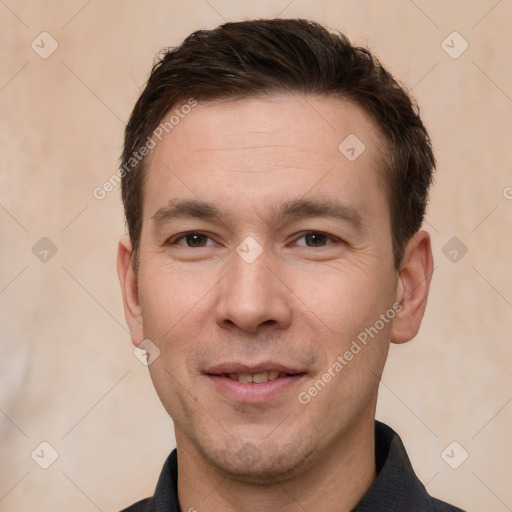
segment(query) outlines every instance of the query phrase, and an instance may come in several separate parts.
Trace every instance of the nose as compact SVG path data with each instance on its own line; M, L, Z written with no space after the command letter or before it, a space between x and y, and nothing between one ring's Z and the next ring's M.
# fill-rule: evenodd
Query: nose
M275 328L283 329L289 326L292 318L292 311L290 305L292 294L279 271L278 265L264 250L255 261L249 263L237 254L234 254L234 260L232 268L219 283L218 293L219 293L216 311L216 323L223 328L231 328L235 326L244 331L254 333L266 325L271 325Z

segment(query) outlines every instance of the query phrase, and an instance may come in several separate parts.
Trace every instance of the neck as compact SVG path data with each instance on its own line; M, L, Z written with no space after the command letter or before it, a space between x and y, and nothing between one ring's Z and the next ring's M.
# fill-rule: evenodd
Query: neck
M285 512L293 512L305 510L321 510L325 512L349 512L355 507L373 483L376 477L374 433L374 416L362 420L340 439L335 441L332 445L325 447L319 457L305 471L286 480L262 485L237 480L209 464L201 457L185 437L176 431L178 451L178 492L181 509L185 511L210 512L237 512L241 510L248 512L261 512L275 509Z

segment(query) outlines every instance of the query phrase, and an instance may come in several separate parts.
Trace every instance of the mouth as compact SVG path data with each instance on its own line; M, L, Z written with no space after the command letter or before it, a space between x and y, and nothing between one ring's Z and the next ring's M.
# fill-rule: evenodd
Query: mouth
M305 372L285 366L269 363L253 367L241 364L228 364L210 368L205 373L216 390L231 401L245 403L259 403L268 402L281 396L306 376Z
M288 376L297 375L284 372L280 372L276 370L271 370L255 373L224 373L217 375L220 377L228 378L236 382L260 384L275 380L279 378L283 378Z

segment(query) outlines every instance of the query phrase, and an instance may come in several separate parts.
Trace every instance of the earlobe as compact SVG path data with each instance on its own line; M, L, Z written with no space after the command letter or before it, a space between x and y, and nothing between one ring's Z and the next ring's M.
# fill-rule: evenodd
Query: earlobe
M139 299L139 294L137 278L133 269L131 261L132 255L132 245L128 236L123 236L118 244L117 265L117 270L122 292L125 317L131 333L132 343L137 347L143 340L142 317Z
M419 329L425 311L433 269L433 260L431 248L430 235L425 231L419 231L408 243L399 273L397 288L397 301L402 307L395 317L391 337L391 342L399 344L409 341L415 337Z

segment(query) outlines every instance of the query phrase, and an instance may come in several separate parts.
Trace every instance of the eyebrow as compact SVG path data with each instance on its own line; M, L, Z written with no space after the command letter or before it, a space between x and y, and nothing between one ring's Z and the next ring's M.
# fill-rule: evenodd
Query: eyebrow
M335 200L306 199L302 198L284 202L271 208L269 212L269 221L274 225L287 220L290 221L318 217L328 217L343 221L352 225L358 230L364 231L367 226L365 219L359 210ZM200 200L171 200L166 206L159 209L152 217L154 229L158 229L163 223L176 219L184 219L197 218L209 220L222 220L227 221L232 219L232 215L221 210L213 204Z

